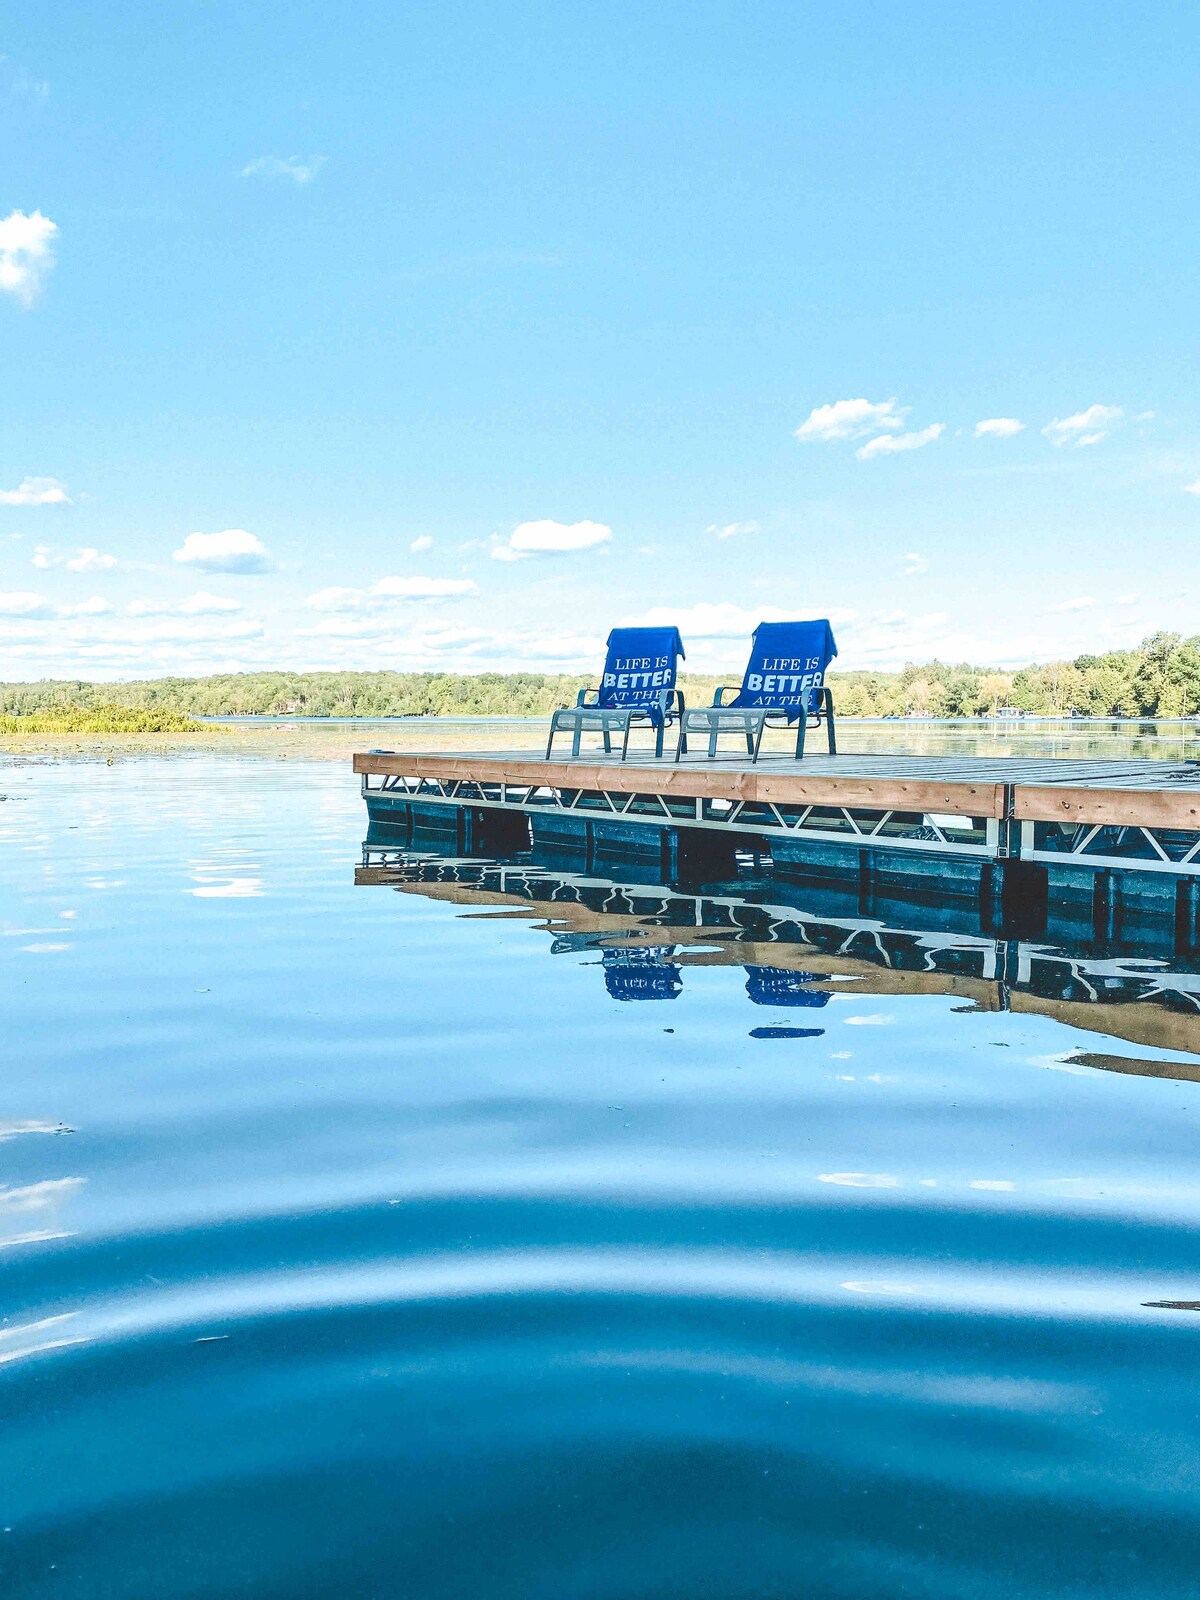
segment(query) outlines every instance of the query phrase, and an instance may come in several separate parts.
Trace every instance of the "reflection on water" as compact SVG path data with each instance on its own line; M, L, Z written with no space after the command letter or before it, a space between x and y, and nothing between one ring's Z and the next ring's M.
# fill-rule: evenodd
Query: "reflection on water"
M886 921L874 916L847 915L839 891L797 886L747 870L739 881L698 889L622 881L556 860L457 858L443 850L408 850L389 843L369 833L355 880L361 886L384 886L462 905L525 907L549 930L551 954L600 950L606 988L614 999L678 997L687 968L737 964L745 969L745 993L754 1005L824 1007L834 987L852 980L874 994L947 994L964 998L980 1011L1035 1011L1092 1031L1191 1055L1200 1051L1200 951L1168 960L1131 946L1064 946L908 923L940 920L935 909L909 908ZM1200 1060L1143 1060L1091 1051L1088 1064L1120 1071L1200 1078ZM858 1017L858 1025L881 1019Z
M472 861L362 848L362 801L347 774L330 764L198 758L80 766L29 763L5 772L0 809L0 979L6 1066L0 1098L0 1575L6 1600L392 1597L900 1597L1155 1597L1193 1592L1199 1488L1195 1420L1200 1190L1197 975L1187 962L1117 948L1069 949L869 915L754 877L696 888L608 881L559 863Z

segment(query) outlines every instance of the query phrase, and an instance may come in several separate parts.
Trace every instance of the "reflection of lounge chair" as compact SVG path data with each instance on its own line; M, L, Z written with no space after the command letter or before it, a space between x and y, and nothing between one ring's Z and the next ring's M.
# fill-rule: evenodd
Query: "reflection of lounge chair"
M678 965L662 958L674 954L675 946L606 950L602 958L606 988L611 998L620 1001L663 1000L676 998L682 990L682 976Z
M600 687L580 689L575 707L560 708L553 713L545 758L550 759L556 732L570 730L572 734L572 756L579 756L581 732L588 730L601 733L605 752L611 753L613 732L622 736L621 759L626 758L631 727L635 721L654 728L656 735L655 755L662 756L665 727L674 716L683 715L683 696L675 689L678 661L686 655L677 628L613 628L607 640L607 654Z
M732 699L724 701L728 686L717 688L712 706L682 711L675 760L687 752L689 732L708 736L708 757L715 757L719 734L734 733L743 736L752 761L757 762L764 731L769 722L796 723L795 759L802 759L810 717L826 724L829 754L837 754L832 694L823 682L828 663L838 652L828 620L820 619L806 622L763 623L755 630L750 657L741 685Z
M765 966L746 966L746 991L753 1004L786 1007L821 1008L827 1004L832 996L826 991L812 989L809 985L821 980L817 974Z

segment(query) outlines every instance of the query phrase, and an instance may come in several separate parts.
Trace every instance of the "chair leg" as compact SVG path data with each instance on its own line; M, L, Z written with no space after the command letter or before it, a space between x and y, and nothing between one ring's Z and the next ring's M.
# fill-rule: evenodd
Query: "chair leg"
M656 730L655 754L656 758L661 758L663 754L665 731L665 720L658 723Z
M610 731L606 722L602 729L603 747L606 754L611 754L611 742Z
M716 749L718 734L718 729L716 723L710 724L709 746L708 753L709 759L714 759L716 754Z
M572 757L578 757L580 753L580 742L582 730L578 722L574 729L572 743Z
M802 711L798 720L795 756L796 761L802 760L804 755L808 720L808 711Z
M628 745L632 722L632 718L627 718L625 723L621 754L621 761L624 762L627 757Z
M828 750L830 755L837 755L835 720L832 695L831 691L826 688L824 696L828 743Z
M549 761L551 757L557 724L554 714L552 714L545 759Z
M763 716L758 723L756 734L753 741L752 752L752 763L757 764L758 760L766 724L766 717Z
M682 755L687 753L686 712L681 715L674 759L677 764Z

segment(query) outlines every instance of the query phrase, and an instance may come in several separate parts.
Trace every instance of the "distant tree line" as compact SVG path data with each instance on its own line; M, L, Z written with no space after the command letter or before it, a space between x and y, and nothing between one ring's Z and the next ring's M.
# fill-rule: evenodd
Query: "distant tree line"
M69 708L113 708L186 716L279 716L336 717L546 715L555 707L573 702L579 688L595 680L588 676L527 673L260 672L189 678L174 677L117 684L58 680L0 685L0 714L13 718ZM1200 714L1200 637L1158 632L1136 648L1032 666L1013 672L937 661L907 665L899 672L834 672L829 675L839 713L845 716L921 715L967 717L992 716L1008 708L1034 714L1177 718ZM684 676L680 685L691 704L708 704L715 684L730 681L729 674L719 677Z

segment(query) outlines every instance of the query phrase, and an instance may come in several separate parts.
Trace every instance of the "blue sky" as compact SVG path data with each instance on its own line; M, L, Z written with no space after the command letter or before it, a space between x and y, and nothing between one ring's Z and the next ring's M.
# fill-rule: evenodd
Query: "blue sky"
M592 664L612 623L650 615L680 622L694 668L733 667L760 617L831 615L845 666L887 666L932 655L1003 665L1133 642L1156 626L1200 632L1192 575L1200 521L1196 56L1200 15L1194 3L1009 5L545 3L89 5L59 3L8 17L0 42L0 678L132 676L258 667L573 668Z

